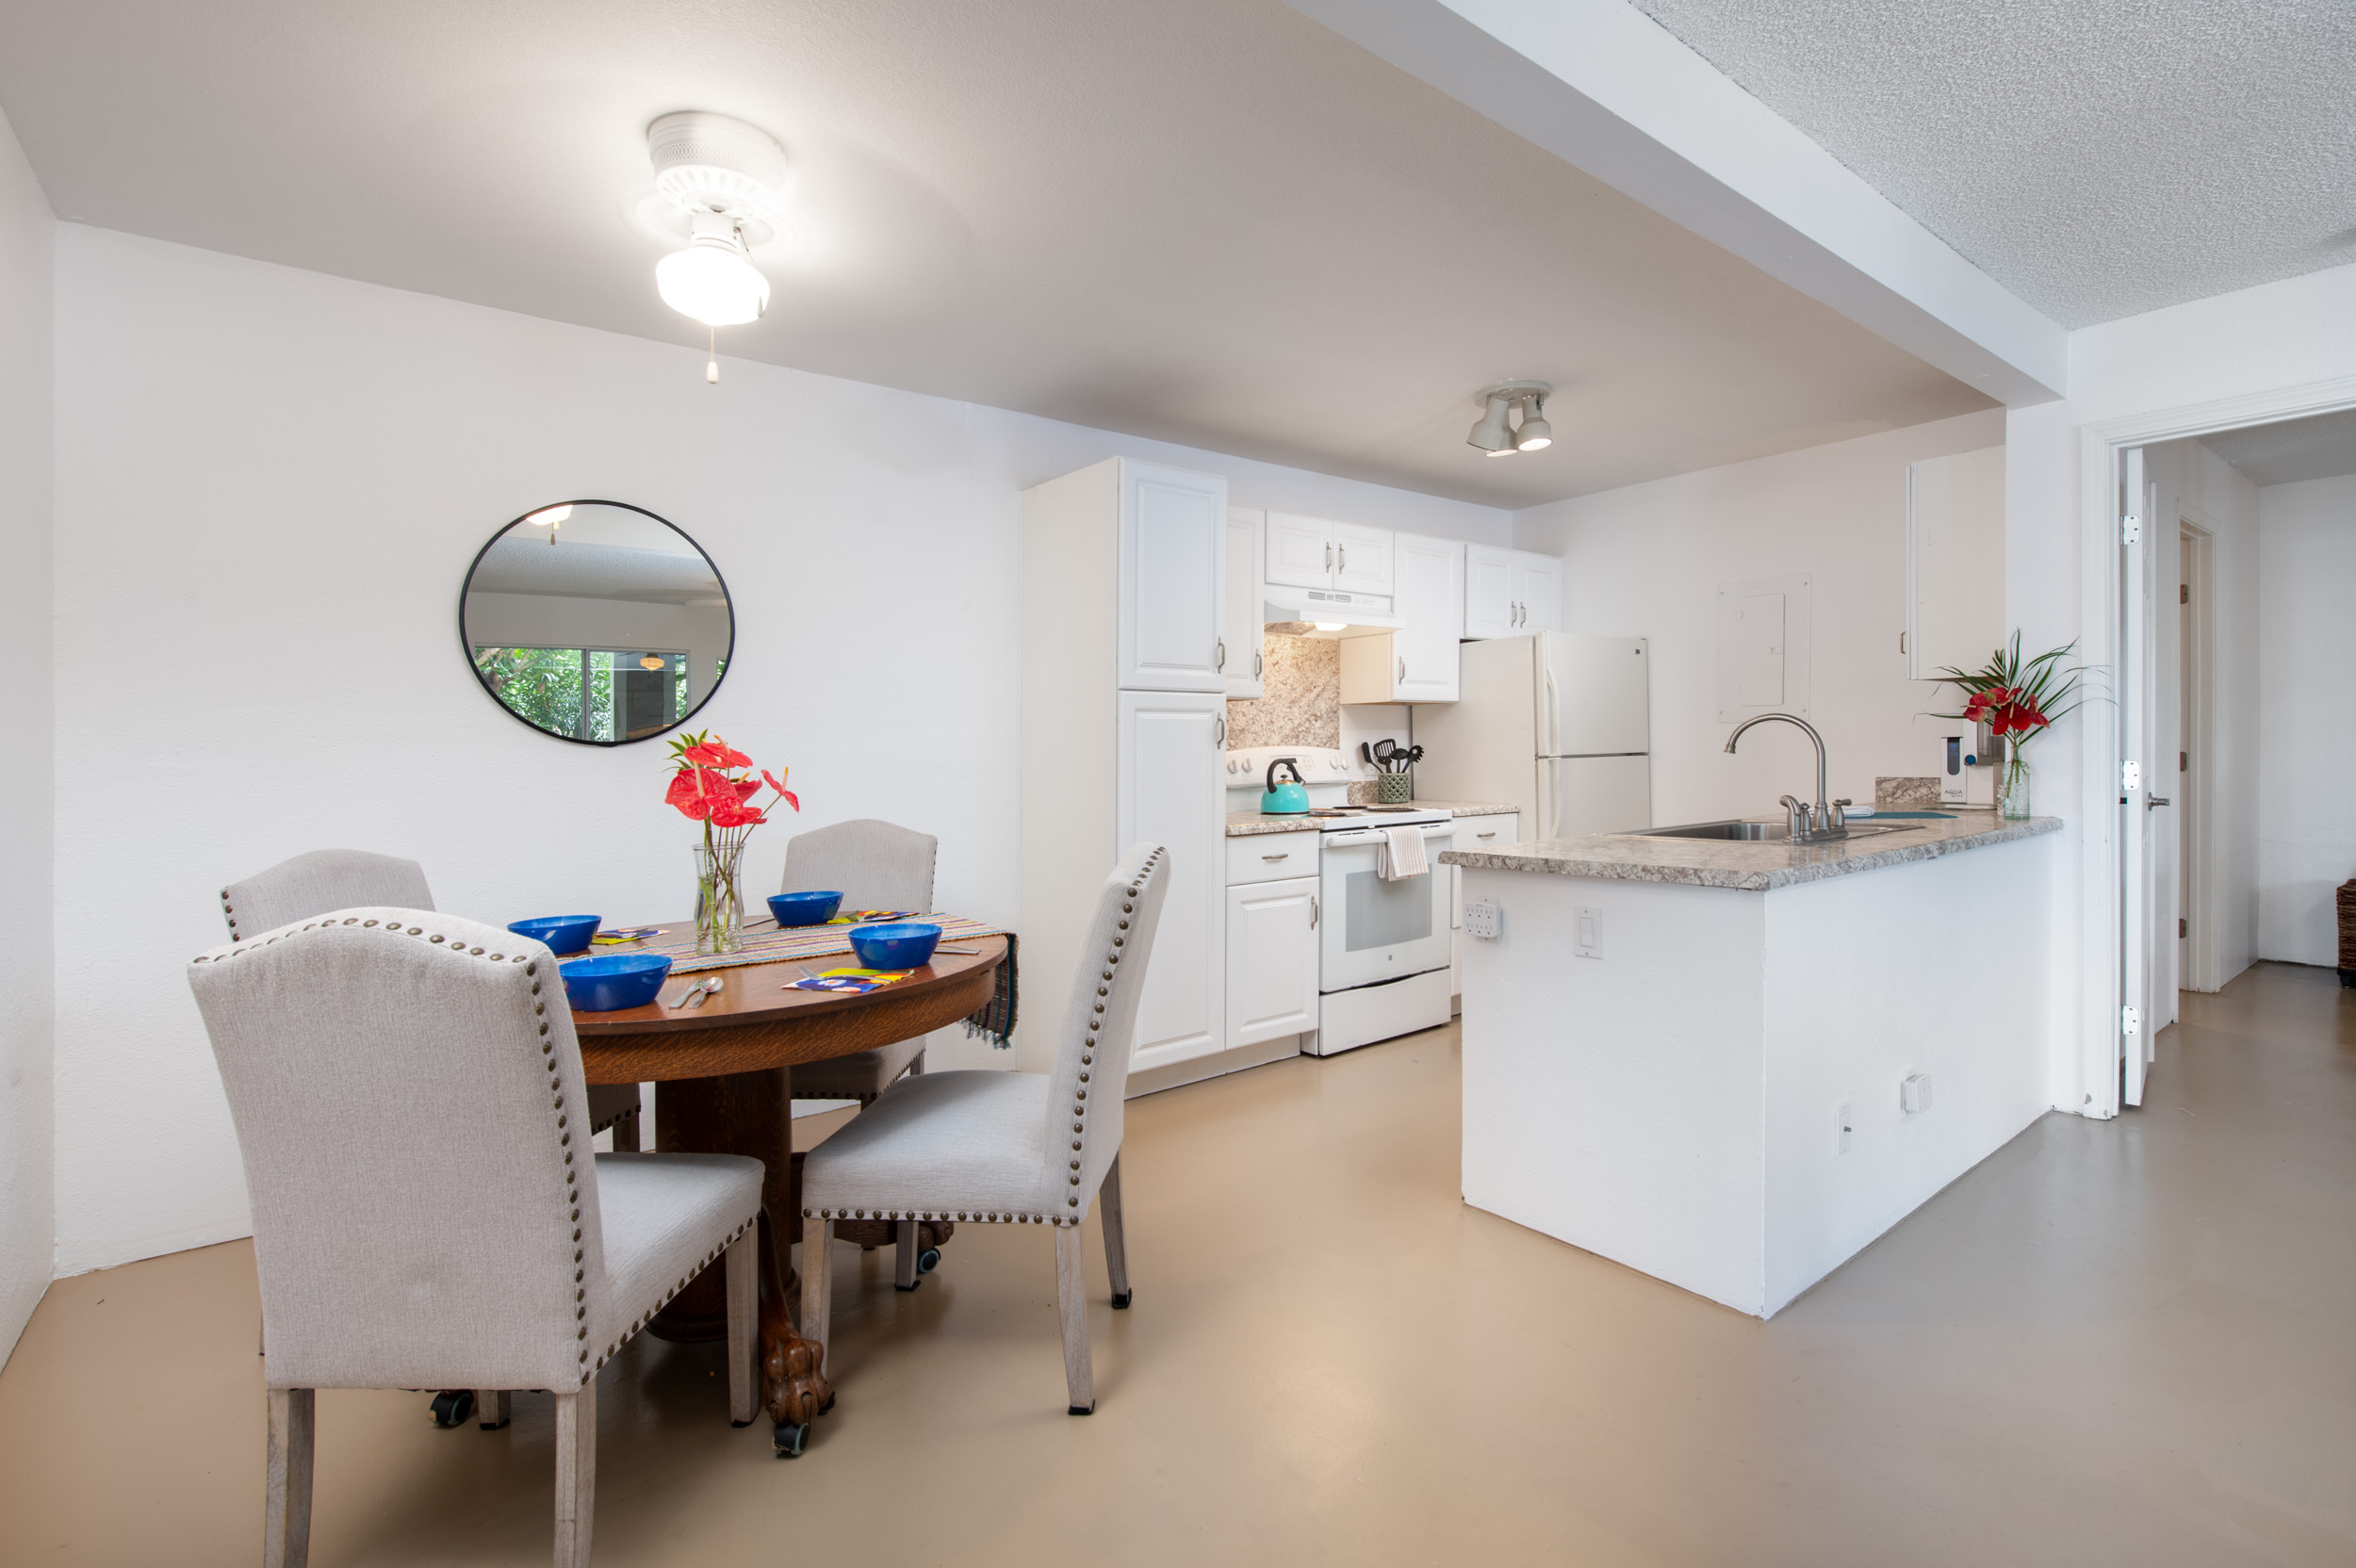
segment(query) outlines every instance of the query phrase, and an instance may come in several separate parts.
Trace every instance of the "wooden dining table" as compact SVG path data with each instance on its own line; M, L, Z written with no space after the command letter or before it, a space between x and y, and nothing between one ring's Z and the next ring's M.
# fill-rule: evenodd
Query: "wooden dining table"
M763 1396L780 1455L799 1454L814 1419L834 1402L817 1345L797 1332L790 1247L800 1238L799 1163L792 1156L789 1069L918 1037L969 1017L992 998L1008 939L994 936L956 939L904 980L859 994L793 988L796 980L857 963L849 955L742 965L673 977L651 1004L621 1011L572 1013L586 1079L591 1084L657 1083L655 1147L662 1152L723 1152L759 1157L766 1168L760 1228L760 1345ZM657 1336L677 1341L716 1340L725 1333L724 1288L716 1264L675 1298L648 1327ZM716 977L724 983L719 992L687 1007L672 1005L696 983Z

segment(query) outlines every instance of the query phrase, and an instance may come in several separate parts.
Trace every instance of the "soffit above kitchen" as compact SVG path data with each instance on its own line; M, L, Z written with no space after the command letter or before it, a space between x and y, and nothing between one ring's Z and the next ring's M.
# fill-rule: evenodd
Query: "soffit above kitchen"
M720 335L728 354L1500 506L1523 506L1990 407L1982 393L1276 0L1210 0L1163 8L1062 0L943 6L912 0L714 0L691 8L539 0L319 8L281 0L192 7L155 0L91 0L0 10L0 102L61 219L702 349L703 330L664 307L651 286L654 262L675 245L633 220L652 184L645 132L657 115L689 106L738 116L779 139L793 161L794 250L763 263L777 292L766 318ZM1464 445L1479 387L1519 375L1551 381L1552 449L1496 461Z

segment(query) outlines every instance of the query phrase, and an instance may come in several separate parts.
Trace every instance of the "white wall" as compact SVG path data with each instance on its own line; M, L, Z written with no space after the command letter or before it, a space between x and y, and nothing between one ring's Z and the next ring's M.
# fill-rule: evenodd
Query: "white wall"
M51 561L53 418L52 301L56 226L45 199L6 121L0 118L0 620L9 659L9 731L0 749L0 1360L4 1360L51 1278L54 1247L52 1184L52 993L51 860L53 756Z
M805 815L754 836L752 881L773 881L793 827L875 814L939 834L941 903L999 920L1016 914L1016 537L1022 488L1118 453L1225 473L1235 501L1503 544L1510 521L1501 512L769 367L729 361L716 388L702 382L703 353L74 225L59 228L57 557L59 663L73 675L56 728L60 753L82 762L58 802L57 1208L61 1273L242 1234L249 1223L234 1136L182 970L189 956L222 941L218 887L307 847L351 844L420 859L443 907L492 921L576 907L633 919L682 913L690 874L688 825L662 806L663 747L583 748L532 733L482 693L458 645L455 601L468 561L505 521L555 498L594 494L645 505L695 535L726 575L739 614L736 662L703 716L763 765L791 764ZM1066 977L1031 972L1030 1005L1054 1007ZM1074 776L1109 788L1110 759L1075 758Z
M2088 597L2102 593L2105 582L2086 580L2090 558L2107 574L2108 555L2092 556L2084 508L2103 476L2081 474L2083 426L2124 420L2157 423L2161 414L2236 399L2258 400L2356 378L2356 265L2343 267L2073 332L2070 398L2007 413L2007 614L2032 649L2056 645L2086 632ZM2108 945L2086 911L2117 897L2116 889L2089 883L2097 858L2084 852L2089 833L2098 845L2110 835L2115 811L2100 808L2110 781L2086 779L2080 733L2085 723L2116 724L2114 710L2098 706L2073 716L2037 744L2039 807L2064 816L2069 847L2057 854L2053 930L2089 934L2058 953L2049 1028L2054 1046L2054 1104L2069 1110L2102 1107L2095 1095L2116 1017Z
M2348 805L2356 769L2356 620L2348 594L2356 580L2356 474L2266 487L2257 492L2261 517L2258 772L2257 956L2323 966L2337 966L2335 889L2356 874L2356 821Z
M1563 624L1570 630L1650 638L1654 820L1664 824L1773 811L1783 792L1812 798L1814 754L1805 736L1784 725L1751 732L1734 757L1722 751L1728 727L1716 721L1718 585L1804 571L1811 577L1810 720L1826 740L1831 794L1871 803L1876 776L1928 775L1938 770L1941 739L1958 727L1922 715L1955 705L1954 687L1910 679L1898 639L1906 625L1906 466L1916 461L2000 444L2004 437L2004 413L1994 410L1608 491L1515 514L1516 546L1565 557Z

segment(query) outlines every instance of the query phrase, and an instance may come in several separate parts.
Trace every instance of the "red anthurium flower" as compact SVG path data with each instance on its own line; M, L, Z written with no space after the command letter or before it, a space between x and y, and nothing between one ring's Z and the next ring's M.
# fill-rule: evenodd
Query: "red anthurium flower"
M683 754L686 760L698 766L720 768L750 767L751 759L730 747L723 741L715 738L709 742L687 748Z
M702 820L708 815L713 803L712 798L698 784L702 770L682 768L673 777L664 796L665 803L674 807L692 819Z
M743 826L758 825L766 820L765 815L758 808L733 801L722 801L713 805L710 813L710 821L715 826L726 828Z
M783 799L798 812L799 805L797 796L787 789L778 777L764 771L761 776L764 781Z

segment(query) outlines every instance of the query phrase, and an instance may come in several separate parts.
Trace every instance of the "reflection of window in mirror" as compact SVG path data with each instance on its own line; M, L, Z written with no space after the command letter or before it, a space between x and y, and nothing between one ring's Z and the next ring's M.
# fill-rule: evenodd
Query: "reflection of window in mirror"
M693 540L660 517L617 503L578 502L543 508L501 531L479 555L466 586L461 617L469 658L483 685L515 717L546 733L589 743L618 744L655 737L684 722L707 700L726 673L732 644L734 618L717 570ZM532 521L563 512L561 526Z

